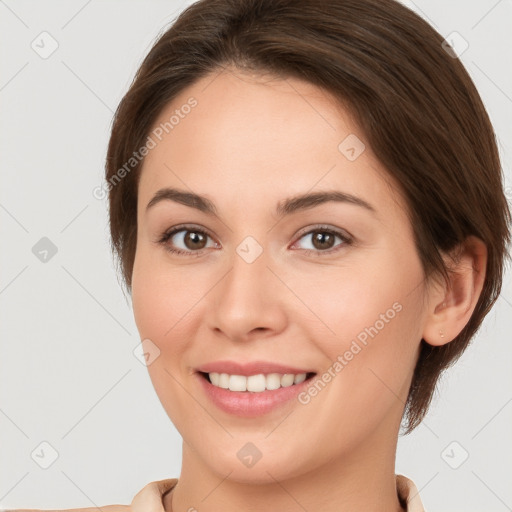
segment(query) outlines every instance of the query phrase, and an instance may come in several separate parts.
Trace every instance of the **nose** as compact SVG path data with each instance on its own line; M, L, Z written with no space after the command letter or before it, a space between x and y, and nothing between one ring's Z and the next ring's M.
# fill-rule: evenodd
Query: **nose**
M212 329L234 341L246 341L256 338L272 336L284 330L287 320L285 287L272 270L272 262L268 251L264 251L253 261L245 256L242 250L239 254L236 250L230 259L231 267L213 290L208 308L207 318Z

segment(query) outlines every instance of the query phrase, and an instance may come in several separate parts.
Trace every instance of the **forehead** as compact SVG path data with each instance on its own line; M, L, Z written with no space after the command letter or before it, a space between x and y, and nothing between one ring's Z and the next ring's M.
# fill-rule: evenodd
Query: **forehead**
M225 70L207 75L183 91L163 109L153 126L152 132L156 145L145 158L139 188L139 201L146 204L157 189L167 186L174 186L206 195L210 194L222 202L238 203L242 206L251 203L254 197L276 203L283 197L318 189L337 188L376 201L397 200L389 186L392 182L374 155L350 112L342 107L330 94L310 83L293 78L280 79L273 76L253 74L232 70Z

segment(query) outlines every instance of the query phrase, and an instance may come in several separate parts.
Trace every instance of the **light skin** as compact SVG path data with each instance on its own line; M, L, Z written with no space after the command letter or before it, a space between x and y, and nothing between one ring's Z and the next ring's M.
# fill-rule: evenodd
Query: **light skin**
M403 200L351 116L324 91L302 80L264 77L231 69L210 74L186 89L163 110L154 126L166 121L193 95L198 104L146 155L138 190L138 235L132 282L133 310L141 339L151 339L161 353L147 368L162 405L183 438L183 464L177 487L164 497L164 510L214 512L277 510L282 512L321 510L325 512L403 510L397 499L394 464L399 427L422 337L436 346L453 340L469 320L482 287L486 257L485 245L471 237L455 264L451 284L425 279ZM402 307L366 344L307 405L294 400L259 418L243 418L220 411L204 394L194 370L202 364L223 359L245 362L263 360L311 369L321 376L365 329L375 324L396 303ZM361 198L374 209L344 201L330 201L278 217L276 207L290 197L333 190ZM203 196L216 206L215 216L169 199L147 206L155 194L166 186ZM337 146L352 133L367 145L365 150L352 162ZM263 252L250 264L235 250L250 235ZM247 468L236 454L249 441L263 454L255 465ZM328 228L352 239L351 244L336 235L315 246L313 235ZM163 243L156 242L166 230L184 223L192 225ZM189 255L170 254L164 246L185 250ZM197 228L208 233L197 241Z

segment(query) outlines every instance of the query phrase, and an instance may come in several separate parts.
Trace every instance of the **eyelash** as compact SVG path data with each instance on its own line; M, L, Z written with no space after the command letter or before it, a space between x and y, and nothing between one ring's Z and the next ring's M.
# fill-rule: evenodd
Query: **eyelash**
M164 247L165 250L173 254L184 256L200 256L206 249L202 249L197 251L188 251L180 249L174 249L167 244L168 240L174 235L182 231L188 231L201 234L213 238L207 231L188 225L180 225L172 228L164 232L156 242ZM301 250L307 255L311 255L320 256L324 254L331 254L340 250L346 246L352 245L354 241L353 238L342 232L326 226L319 225L301 234L297 240L299 240L305 236L317 232L328 233L332 235L337 236L341 239L343 243L334 248L323 251L319 250L305 249Z

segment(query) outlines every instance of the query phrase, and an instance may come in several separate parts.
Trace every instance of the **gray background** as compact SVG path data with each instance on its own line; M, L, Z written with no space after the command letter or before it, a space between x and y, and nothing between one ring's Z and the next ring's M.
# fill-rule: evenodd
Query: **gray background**
M0 273L1 356L0 361L0 508L70 508L130 502L137 491L152 480L179 476L181 461L181 439L158 401L145 367L132 353L139 342L129 300L122 294L109 253L106 201L93 198L92 190L101 183L112 114L143 58L160 32L191 2L163 1L0 1L0 43L1 159L0 215L2 234ZM399 442L396 470L415 480L427 511L512 511L512 383L510 339L512 296L508 271L501 296L469 350L438 386L440 392L423 424ZM508 0L415 1L406 3L428 20L445 38L456 30L470 45L461 57L482 96L496 130L505 171L508 196L512 197L511 155L512 127L512 2ZM30 46L46 30L58 44L56 52L44 59ZM44 262L31 249L46 236L58 250ZM45 440L59 455L50 466L52 449L42 444ZM45 40L44 49L52 48L50 39Z

